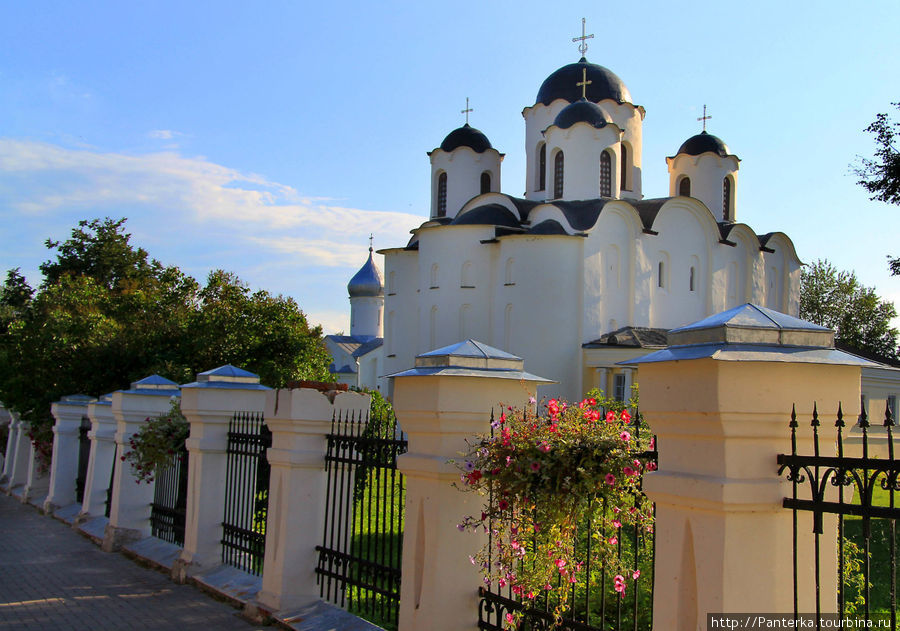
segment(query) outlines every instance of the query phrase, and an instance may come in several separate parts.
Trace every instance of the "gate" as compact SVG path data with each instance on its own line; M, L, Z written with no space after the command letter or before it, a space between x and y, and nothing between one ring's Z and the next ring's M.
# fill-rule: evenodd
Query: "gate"
M798 511L811 512L815 566L815 585L816 629L822 618L831 620L828 614L822 615L822 598L835 599L839 618L851 617L890 622L890 628L896 629L896 521L900 515L895 496L900 489L900 463L895 458L893 440L894 421L890 408L886 409L880 437L873 442L870 436L871 427L864 409L856 421L862 444L852 446L861 450L861 457L849 457L844 450L852 445L844 434L845 423L840 405L835 423L836 442L826 441L827 448L836 448L836 456L821 454L819 430L821 422L814 405L811 424L813 455L797 454L797 417L795 408L791 413L791 454L778 454L779 474L787 470L787 479L792 482L792 497L783 499L783 506L793 511L793 598L795 618L803 617L798 610L798 561ZM822 593L821 555L836 553L838 563L837 594ZM825 532L823 520L825 514L837 515L836 552L834 532ZM809 486L809 499L798 498L798 489ZM836 493L837 500L825 497Z
M575 538L576 553L583 556L584 565L568 596L568 609L562 613L562 620L556 621L553 612L560 603L558 597L554 598L544 595L529 601L513 593L511 584L502 589L494 585L479 588L478 628L487 631L504 631L509 627L505 623L507 613L522 612L523 617L518 628L527 630L556 629L563 631L648 631L652 629L655 547L655 533L645 531L634 524L623 524L615 529L618 559L627 565L640 570L640 576L633 581L633 588L625 597L616 592L614 572L609 572L605 566L596 567L591 564L591 547L596 525L588 521L579 525ZM646 464L652 463L651 470L656 468L657 454L655 436L649 450L638 456ZM615 517L611 508L604 503L602 507L602 522L611 522ZM634 414L633 437L638 438L642 429L640 413ZM493 535L489 534L489 549L493 550ZM488 532L493 534L494 528L490 527Z
M151 535L182 547L184 543L187 500L188 478L188 451L184 448L172 456L168 464L157 471L155 477L154 498L151 507Z
M345 412L334 416L331 431L327 436L325 463L327 474L326 511L322 546L317 546L318 560L316 570L321 597L385 628L396 629L399 609L405 498L405 478L397 469L397 456L407 451L407 441L392 414L387 418L364 417Z
M79 429L79 440L78 461L76 483L76 501L80 504L83 502L89 461L90 457L91 441L88 435L91 425L90 421L87 417L83 417Z
M264 421L262 413L252 412L236 412L229 424L227 448L227 465L222 547L222 562L257 576L262 574L264 553L269 490L270 467L266 452L272 443L272 436Z

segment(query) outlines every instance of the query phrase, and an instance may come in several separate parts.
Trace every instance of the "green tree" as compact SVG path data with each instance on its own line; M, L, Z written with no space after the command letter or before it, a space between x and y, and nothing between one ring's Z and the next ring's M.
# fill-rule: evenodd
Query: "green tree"
M890 321L898 315L892 302L881 300L876 294L874 288L866 287L859 282L854 272L839 271L826 260L818 260L801 271L800 318L834 329L836 341L854 348L888 358L898 358L898 330L892 327Z
M132 381L156 373L182 383L192 379L195 373L229 363L257 372L265 385L278 386L295 379L321 379L327 377L328 357L319 327L311 327L295 301L263 291L253 292L232 273L213 271L204 287L175 267L164 266L130 243L131 235L124 231L124 220L106 220L81 221L65 242L45 242L56 257L40 266L45 278L35 293L17 270L11 270L0 290L0 400L35 425L49 427L51 403L66 394L82 393L96 396L125 387Z
M896 138L900 129L900 123L892 121L886 113L881 113L876 116L876 120L864 130L873 134L877 147L873 159L861 158L861 165L854 170L861 179L857 182L871 194L870 199L897 205L900 204L900 153L896 145ZM892 275L900 275L900 257L888 257ZM900 102L891 104L900 110Z

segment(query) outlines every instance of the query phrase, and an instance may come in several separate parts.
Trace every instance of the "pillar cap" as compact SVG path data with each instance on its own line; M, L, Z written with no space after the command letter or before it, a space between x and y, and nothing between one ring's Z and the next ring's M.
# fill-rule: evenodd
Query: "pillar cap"
M524 362L521 358L472 339L468 339L463 341L418 355L415 361L415 367L409 370L389 375L390 377L436 375L450 376L488 377L534 381L546 383L554 383L552 381L523 371Z
M236 389L269 390L269 388L260 384L259 376L253 373L229 364L204 372L198 373L196 381L182 386L182 388L213 388Z
M61 403L71 405L86 405L89 403L96 401L96 398L88 395L80 394L70 395L62 396L58 402Z
M631 360L619 362L620 365L636 365L666 361L708 358L725 361L766 361L828 364L832 365L873 366L878 364L834 348L834 331L825 327L757 305L747 303L732 309L713 315L691 324L671 330L668 334L668 348Z

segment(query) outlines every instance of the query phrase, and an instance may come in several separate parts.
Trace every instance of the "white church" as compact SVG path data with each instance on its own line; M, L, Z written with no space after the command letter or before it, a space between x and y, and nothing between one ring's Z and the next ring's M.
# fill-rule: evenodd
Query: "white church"
M541 395L577 398L593 386L623 397L634 378L630 370L616 363L666 346L666 331L748 302L798 316L801 262L788 235L749 226L740 215L739 159L721 139L704 131L687 139L665 162L669 173L668 195L647 197L642 188L642 125L647 110L635 103L625 83L609 69L582 58L551 73L538 89L534 104L524 107L526 172L524 199L501 192L503 156L482 132L466 124L450 133L428 154L431 165L431 206L429 218L413 230L408 244L377 251L384 256L384 275L371 257L350 283L351 335L328 337L327 344L335 360L332 370L338 380L391 393L385 376L411 368L418 354L470 338L525 358L527 371L558 382L541 388Z

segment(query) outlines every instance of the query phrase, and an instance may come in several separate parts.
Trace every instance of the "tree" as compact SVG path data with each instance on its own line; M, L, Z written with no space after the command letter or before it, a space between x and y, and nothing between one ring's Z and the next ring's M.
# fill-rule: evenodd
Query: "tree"
M873 134L878 147L875 152L874 159L862 158L862 165L854 169L861 179L857 182L873 195L869 199L900 205L900 153L894 141L900 129L900 123L892 121L886 113L879 113L874 121L864 130ZM900 275L900 257L889 257L888 259L892 275ZM900 102L891 104L900 110Z
M836 341L850 347L890 359L898 358L898 330L890 325L890 321L898 315L892 302L881 300L875 293L874 288L865 287L858 280L854 272L839 271L826 260L818 260L801 271L800 306L800 318L834 329Z
M45 278L35 293L17 270L11 270L0 290L0 400L36 426L50 426L50 404L66 394L82 393L96 396L126 387L132 381L156 373L180 383L191 380L196 372L231 363L260 374L262 382L276 387L294 379L326 379L328 360L320 327L310 327L295 301L263 291L253 292L235 276L222 271L213 272L204 287L176 267L163 265L132 245L123 220L81 221L65 242L45 242L56 257L39 266Z

